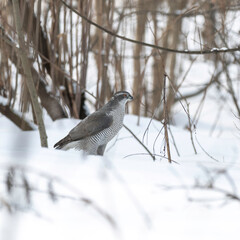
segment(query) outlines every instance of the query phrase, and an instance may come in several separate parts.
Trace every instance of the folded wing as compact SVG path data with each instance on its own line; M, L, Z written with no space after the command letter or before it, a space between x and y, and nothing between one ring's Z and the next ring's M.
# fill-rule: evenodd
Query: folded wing
M113 117L105 113L101 112L95 112L80 122L77 126L72 129L66 137L62 139L54 145L55 148L60 149L70 142L81 140L87 137L89 137L97 134L107 128L110 127L113 121Z

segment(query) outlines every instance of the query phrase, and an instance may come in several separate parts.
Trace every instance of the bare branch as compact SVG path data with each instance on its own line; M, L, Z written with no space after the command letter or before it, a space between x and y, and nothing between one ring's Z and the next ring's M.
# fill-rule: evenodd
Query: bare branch
M234 48L215 48L208 50L180 50L168 48L163 47L148 43L141 41L139 41L129 38L119 35L103 27L92 21L88 18L79 12L64 1L62 0L60 0L64 5L79 16L90 24L107 33L115 37L132 43L139 44L144 46L153 48L164 51L177 53L180 54L189 54L202 55L207 54L220 53L233 52L240 51L240 46L238 46Z
M123 125L126 130L130 132L135 139L139 142L148 153L152 158L154 161L155 159L155 157L146 146L147 145L144 145L132 131L125 125Z
M205 10L201 10L200 7L193 7L193 8L186 12L167 12L160 10L147 9L135 11L130 12L120 16L118 20L120 20L127 16L134 15L145 14L146 12L149 13L159 14L160 15L169 17L169 16L185 18L183 17L195 17L199 15L205 15L212 12L222 11L223 9L222 7L214 7L211 9ZM239 11L240 9L240 5L238 4L234 4L236 5L229 5L228 7L224 8L225 11ZM133 6L130 7L133 8Z
M48 145L47 140L47 136L42 116L42 110L38 101L36 89L34 85L33 79L29 62L27 57L27 53L25 52L25 48L24 37L21 28L21 22L19 6L19 1L17 0L13 0L13 9L15 22L16 30L18 35L20 48L19 55L20 56L26 78L26 81L30 95L32 102L33 107L37 120L39 131L41 142L41 146L43 147L47 147Z
M57 199L64 199L79 202L94 209L98 214L108 221L111 226L115 229L117 229L117 224L113 217L93 200L87 197L83 196L83 194L78 191L75 191L71 185L67 183L62 179L37 171L34 171L34 169L28 168L18 165L7 166L8 170L7 175L11 177L11 171L18 171L23 174L20 183L16 178L12 179L12 191L19 188L24 190L28 206L31 204L30 194L34 193L43 194L49 196L52 201L54 201ZM33 183L29 181L26 177L27 173L33 174L37 177L43 178L48 181L48 185L47 189L41 189L33 185ZM72 193L68 195L59 193L54 190L52 184L58 184L67 189ZM11 211L13 207L13 209L18 209L18 203L9 203L4 199L0 196L0 202ZM8 186L7 179L3 182ZM52 186L49 192L49 184Z
M52 120L63 119L61 118L66 118L67 116L56 97L55 98L52 94L47 91L47 86L43 78L38 71L37 72L31 63L31 70L33 78L35 85L39 84L38 85L37 91L41 101L41 105L45 108ZM24 74L23 69L19 67L17 54L19 50L19 48L17 48L16 44L8 35L5 31L3 27L0 24L0 38L2 38L5 44L4 47L12 54L9 54L9 58L14 65L18 68L19 73L23 75ZM46 58L39 52L38 52L41 57L49 64L53 65L54 68L56 66ZM58 68L56 68L60 71L62 69ZM67 75L66 78L68 77Z
M172 162L171 157L170 147L168 133L168 117L167 110L166 93L166 79L167 75L165 73L164 76L164 80L163 93L163 97L164 111L163 109L164 113L164 132L166 144L167 150L168 160L170 164Z
M20 117L15 111L8 106L7 106L0 104L0 113L1 113L5 116L21 129L24 131L34 130L33 126L31 126L31 125L28 121L23 118L25 117Z

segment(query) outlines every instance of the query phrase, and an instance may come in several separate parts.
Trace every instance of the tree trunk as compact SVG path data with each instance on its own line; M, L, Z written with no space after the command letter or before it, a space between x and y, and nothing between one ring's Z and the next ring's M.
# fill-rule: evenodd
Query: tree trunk
M109 99L112 93L111 92L111 86L110 86L108 74L109 56L111 45L112 37L111 35L107 35L107 37L104 37L104 33L99 29L97 29L96 32L95 37L97 40L97 53L95 57L97 65L98 71L97 87L97 91L96 96L100 103L104 103L106 99ZM101 0L97 1L96 1L97 23L102 26L107 26L107 28L111 30L112 28L114 7L114 1L112 0L108 1ZM99 107L99 103L97 101L96 103L96 109L100 108Z
M20 48L19 50L19 54L26 78L26 81L27 85L30 95L34 112L36 116L39 130L40 138L42 147L48 147L47 138L47 136L44 123L42 117L42 110L38 101L38 98L36 88L35 88L33 79L29 62L27 56L26 49L24 41L24 37L21 28L21 22L19 6L19 1L17 0L13 0L13 10L16 28L17 33L19 40L19 44Z
M153 75L153 80L152 99L151 112L155 114L155 118L159 119L159 115L160 107L162 99L163 85L165 69L165 59L167 55L166 51L161 53L155 49L153 49L153 63L152 67ZM154 43L158 46L160 42L159 39L158 34L159 26L158 28L157 14L155 10L157 9L159 5L162 1L153 1L152 4L152 11L153 9L152 15L154 27ZM165 47L167 46L168 35L167 34L163 37L162 42L162 46ZM154 111L159 110L156 112Z
M141 75L141 59L140 57L136 57L134 60L134 80L133 85L134 97L134 101L132 105L133 106L132 110L134 115L140 115L140 107L142 95L143 88L142 83L143 78ZM136 38L137 40L142 41L144 40L145 30L145 26L147 18L147 12L146 10L143 14L139 14L137 17L137 21ZM136 44L134 50L134 56L139 56L141 55L142 49L142 45L138 44ZM138 10L142 10L141 9L145 10L145 7L144 0L139 0L138 3Z
M176 85L176 79L175 75L176 69L176 64L177 60L176 57L176 53L168 53L169 61L168 61L170 64L169 69L169 75L171 83L169 85L169 89L167 99L167 104L166 109L169 116L170 116L171 109L173 104L174 104L175 93ZM179 35L181 31L182 25L182 18L176 19L170 17L169 20L170 35L170 40L171 40L169 44L170 48L175 49L177 49L179 42ZM171 12L175 12L177 10L183 10L186 5L186 0L182 0L178 2L178 4L174 2L170 2L170 10Z

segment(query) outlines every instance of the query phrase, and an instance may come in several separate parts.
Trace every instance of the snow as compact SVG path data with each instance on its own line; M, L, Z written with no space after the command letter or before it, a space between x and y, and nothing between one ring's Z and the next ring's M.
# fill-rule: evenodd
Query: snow
M0 104L5 105L3 106L7 105L8 102L7 99L1 96L0 97Z
M225 51L229 50L227 49L229 48L223 47L221 48L220 49L220 50Z
M53 239L62 240L123 239L152 240L164 238L168 240L177 239L191 240L214 239L236 239L239 234L240 202L230 197L230 193L239 197L240 178L239 127L239 120L233 114L226 99L217 99L218 93L211 87L208 91L197 128L193 135L193 140L197 150L195 155L189 132L186 128L188 120L180 104L174 105L173 124L171 130L180 156L178 156L171 137L170 144L172 158L175 162L169 165L164 150L164 132L159 133L163 126L160 122L152 120L149 130L145 133L151 119L142 117L137 127L137 116L127 115L124 123L142 140L145 134L144 142L151 152L157 153L157 158L154 162L143 148L126 129L122 129L117 137L109 143L104 157L96 156L86 156L80 152L72 150L67 152L53 149L53 145L64 136L77 124L79 120L69 119L64 119L53 122L45 116L49 147L48 149L41 148L38 131L23 132L0 114L0 240L48 240ZM182 94L192 93L198 85L202 86L208 82L215 70L213 64L203 61L200 56L191 69L180 90ZM17 187L11 195L6 192L6 188L3 183L6 177L7 170L11 165L17 168L18 181L20 184L23 171L31 187L35 189L31 194L31 205L26 203L25 194L22 188ZM188 24L192 20L185 19L183 25L188 27L184 29L187 37L187 45L189 49L199 49L201 40L197 41L199 33L195 29L195 24ZM89 63L88 79L94 79L87 82L89 91L95 93L96 66L92 56ZM125 60L126 85L131 89L133 76L133 67L129 60ZM4 199L16 204L20 210L11 214L1 204ZM201 100L201 96L190 100L190 116L194 116ZM196 16L196 23L200 28L204 23L204 16ZM56 195L56 201L52 201L49 195L50 185ZM183 75L191 62L184 59L183 69ZM126 55L132 55L132 45L126 49ZM153 36L149 33L146 42L151 42ZM226 47L212 49L211 51L227 50ZM229 71L232 75L238 76L237 70ZM0 97L0 103L7 104L6 99ZM131 37L134 31L121 34ZM219 117L217 112L222 104L222 111ZM232 38L232 46L236 43L236 38ZM109 78L114 80L114 74ZM88 94L88 100L92 98ZM239 29L238 24L235 29Z
M219 48L213 48L212 47L211 52L218 51L219 51Z
M195 156L188 131L178 126L171 126L171 130L180 153L179 157L171 143L172 157L177 163L169 164L165 158L159 156L155 162L146 153L140 144L136 142L127 129L122 129L117 137L109 143L105 156L87 156L74 150L66 152L52 149L53 144L66 134L79 121L71 119L65 119L47 123L47 131L50 148L40 148L38 131L23 132L18 129L1 115L0 124L1 143L0 148L0 175L2 180L8 166L17 166L25 169L26 176L31 185L45 193L33 192L30 207L25 203L22 190L18 189L14 195L10 196L1 190L1 196L12 201L16 200L24 210L11 215L5 209L1 209L0 228L1 239L14 239L18 240L39 239L107 239L158 239L162 238L171 239L235 239L239 230L239 202L227 198L223 193L209 189L202 189L195 187L197 182L202 187L217 175L214 185L230 193L239 192L239 140L230 134L220 138L210 136L205 132L198 128L196 135L204 150L219 161L214 160L207 155L195 141L198 154ZM137 117L128 114L125 118L125 123L141 140L150 120L142 117L137 127ZM162 126L160 122L153 120L143 142L153 151L154 142ZM49 177L52 180L53 191L57 194L63 195L76 199L60 198L53 203L47 193ZM163 154L163 134L161 133L155 144L154 150L156 154ZM80 197L91 201L94 205L81 201L77 201ZM228 175L221 173L226 168ZM104 214L111 216L109 220ZM233 180L233 185L227 176ZM1 189L3 185L1 180Z
M58 88L62 91L66 90L65 89L65 86L62 85Z
M220 47L222 48L213 48L212 47L211 52L222 51L226 51L229 49L225 47Z

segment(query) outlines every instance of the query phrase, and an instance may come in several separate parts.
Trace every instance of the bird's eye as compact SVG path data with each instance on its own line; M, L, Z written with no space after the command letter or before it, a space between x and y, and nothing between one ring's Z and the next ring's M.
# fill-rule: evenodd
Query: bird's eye
M124 94L124 97L127 98L127 94Z

